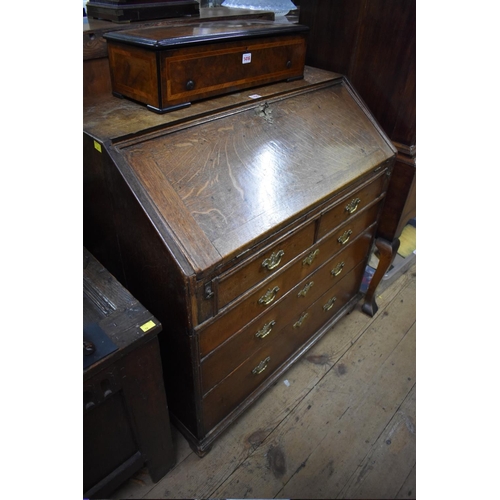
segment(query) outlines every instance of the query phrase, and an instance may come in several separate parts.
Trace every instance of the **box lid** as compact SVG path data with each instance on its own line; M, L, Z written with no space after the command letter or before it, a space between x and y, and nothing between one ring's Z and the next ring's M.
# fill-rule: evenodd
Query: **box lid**
M151 49L158 50L233 40L238 40L295 34L304 34L310 30L307 26L296 24L285 24L268 21L252 20L230 20L206 23L198 23L180 26L167 26L127 30L107 33L103 35L105 39Z

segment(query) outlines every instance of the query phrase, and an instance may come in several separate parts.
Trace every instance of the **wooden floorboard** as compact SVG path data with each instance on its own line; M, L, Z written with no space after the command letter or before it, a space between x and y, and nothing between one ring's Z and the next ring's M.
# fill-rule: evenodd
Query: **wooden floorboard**
M382 285L377 300L379 309L373 319L362 313L360 304L328 333L216 441L211 451L202 459L193 453L180 433L173 429L177 465L155 485L144 468L113 494L110 498L158 498L412 498L416 497L416 447L415 442L416 370L415 366L416 306L416 264L410 269L389 284Z

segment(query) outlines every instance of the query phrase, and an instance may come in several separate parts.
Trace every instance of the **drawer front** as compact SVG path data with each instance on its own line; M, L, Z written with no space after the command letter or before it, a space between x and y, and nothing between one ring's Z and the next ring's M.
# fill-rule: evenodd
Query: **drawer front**
M206 430L212 428L248 397L261 384L312 336L320 327L333 318L340 308L348 302L358 291L364 270L364 263L361 263L308 308L296 313L294 319L284 328L280 331L273 341L256 352L204 397L203 402L204 421ZM334 297L336 299L328 309L328 301Z
M384 172L367 185L361 187L351 193L340 202L325 212L320 219L318 231L318 240L329 232L358 214L380 196L384 190L387 177Z
M328 289L343 277L348 274L350 270L365 259L368 253L373 233L373 229L364 233L355 240L350 245L328 261L318 270L300 283L272 308L235 334L220 346L209 354L202 362L201 367L203 392L205 393L214 386L239 365L248 357L274 339L280 332L293 318L296 312L308 306L318 298ZM225 325L221 320L221 330Z
M298 255L312 245L314 238L314 234L315 228L312 222L305 227L281 241L281 242L261 253L255 258L235 271L222 276L219 281L218 290L218 298L219 308L223 307L247 290L259 282L271 276L281 269Z
M179 50L174 56L167 53L163 56L163 81L167 83L163 87L163 97L165 103L186 102L230 91L236 88L243 88L270 82L303 76L306 44L305 37L296 35L274 38L264 41L242 41L223 44L213 44L213 48L206 48L202 51L198 48Z
M379 209L379 203L362 212L352 219L352 224L341 228L327 240L311 250L303 254L287 268L253 292L237 306L221 315L220 319L204 328L200 333L200 353L201 357L205 356L252 320L274 306L294 287L313 272L331 256L343 250L363 232L368 227L374 223ZM270 300L269 304L265 304L266 300ZM308 261L312 261L309 266Z

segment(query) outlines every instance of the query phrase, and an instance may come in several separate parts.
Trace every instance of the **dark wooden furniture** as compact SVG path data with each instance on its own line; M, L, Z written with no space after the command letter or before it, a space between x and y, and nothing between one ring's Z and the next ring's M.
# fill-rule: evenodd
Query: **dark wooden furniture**
M189 16L199 16L199 2L195 0L88 0L86 7L87 16L119 23L126 22Z
M194 17L170 18L122 24L88 18L83 18L83 93L84 97L94 96L103 93L111 93L111 85L108 56L107 43L104 37L105 33L121 31L127 29L137 29L158 26L180 26L217 21L238 19L245 20L251 19L274 20L274 14L269 12L240 9L220 8L200 8L200 16Z
M174 464L174 454L157 336L161 329L161 323L147 310L84 248L83 263L84 368L83 373L83 485L85 498L104 498L145 464L153 481L158 481ZM92 346L95 350L90 364L86 362L85 350L92 352ZM112 349L101 353L109 344ZM93 339L93 347L88 340Z
M160 116L128 100L101 95L84 101L84 243L169 329L160 339L167 394L172 419L201 456L221 433L293 363L361 299L359 289L385 195L396 151L347 80L338 74L305 67L304 79L259 87L257 100L242 92L209 99Z
M397 158L383 211L377 231L377 246L380 252L380 262L367 293L367 301L363 310L372 315L377 311L374 299L375 289L392 262L399 246L399 237L408 220L416 216L416 6L415 0L301 0L299 22L310 27L306 60L306 64L345 74L349 79L398 150Z
M107 41L113 94L120 97L127 97L147 105L148 109L161 113L189 105L195 101L209 97L282 80L302 79L305 59L307 28L296 24L280 24L258 20L239 20L196 24L174 27L161 27L113 32L103 35Z

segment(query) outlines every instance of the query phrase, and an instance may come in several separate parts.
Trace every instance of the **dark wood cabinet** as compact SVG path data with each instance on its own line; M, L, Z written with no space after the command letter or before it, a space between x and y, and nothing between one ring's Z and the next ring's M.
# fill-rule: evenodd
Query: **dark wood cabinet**
M380 251L380 263L367 295L373 296L376 286L389 267L399 245L399 237L408 220L416 216L416 0L300 0L300 22L310 28L306 58L306 64L341 73L346 75L398 150L397 158L383 211L377 231L377 245ZM373 307L366 306L366 312L373 314L377 307L373 303Z
M172 419L199 455L205 454L222 432L363 297L359 289L385 199L396 151L347 79L338 74L306 66L303 80L276 83L195 103L189 107L158 115L135 103L103 94L84 101L84 243L161 322L167 333L159 337L169 407Z
M163 381L163 374L157 336L161 331L161 323L141 304L84 248L83 257L83 313L84 359L83 382L83 495L87 498L104 498L145 464L153 481L158 481L174 464L175 459L171 436L170 423Z

